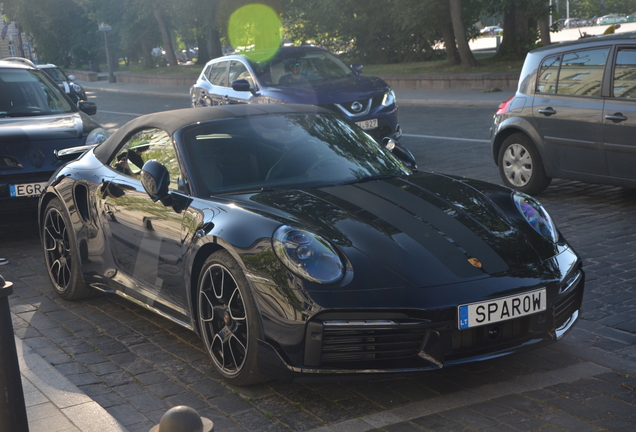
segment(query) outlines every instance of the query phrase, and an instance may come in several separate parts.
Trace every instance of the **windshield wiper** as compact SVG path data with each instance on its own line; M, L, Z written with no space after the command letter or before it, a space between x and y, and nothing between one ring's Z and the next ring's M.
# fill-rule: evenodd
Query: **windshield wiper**
M7 117L23 117L38 116L47 115L47 113L41 111L33 112L35 111L23 112L16 111L18 112L8 112L4 114Z
M397 174L379 174L381 175L376 175L358 178L346 181L338 184L338 186L351 184L362 183L372 181L388 179L394 178L400 176Z

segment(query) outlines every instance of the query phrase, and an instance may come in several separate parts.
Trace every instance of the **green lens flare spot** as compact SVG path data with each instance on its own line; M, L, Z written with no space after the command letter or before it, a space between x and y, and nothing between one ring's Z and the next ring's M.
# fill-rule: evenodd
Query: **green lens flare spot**
M277 14L271 7L261 4L254 3L242 7L236 10L230 17L228 25L228 34L231 44L236 51L240 52L250 59L257 62L266 61L275 55L281 45L281 23Z

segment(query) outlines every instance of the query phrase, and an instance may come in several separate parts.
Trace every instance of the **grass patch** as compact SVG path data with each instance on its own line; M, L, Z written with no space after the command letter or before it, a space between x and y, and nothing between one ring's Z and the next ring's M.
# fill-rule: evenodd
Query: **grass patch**
M363 74L372 75L397 74L436 74L459 73L490 73L513 72L520 72L523 65L523 60L505 61L493 59L494 53L473 53L480 65L472 68L466 68L461 65L449 65L447 60L437 60L433 61L391 64L364 65Z
M493 59L494 53L473 53L480 65L472 68L466 68L461 65L450 66L446 60L440 60L404 63L392 64L381 64L365 65L363 71L365 75L410 74L438 74L487 73L520 72L523 65L523 60L504 61ZM127 66L121 62L117 71L126 71L143 74L164 75L181 75L198 76L204 66L192 64L179 65L175 67L165 67L145 68L141 63ZM99 66L103 73L109 70L107 65L103 64Z

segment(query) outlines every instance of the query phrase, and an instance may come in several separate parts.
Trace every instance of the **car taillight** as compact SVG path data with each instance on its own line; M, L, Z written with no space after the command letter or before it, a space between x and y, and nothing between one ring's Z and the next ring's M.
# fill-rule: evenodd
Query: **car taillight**
M496 114L504 114L506 113L511 102L514 97L514 95L513 95L505 101L500 104L496 112Z

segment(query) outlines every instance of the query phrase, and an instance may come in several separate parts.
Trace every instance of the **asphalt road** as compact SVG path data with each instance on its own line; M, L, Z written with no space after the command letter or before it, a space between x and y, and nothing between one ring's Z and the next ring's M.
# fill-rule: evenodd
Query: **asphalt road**
M3 221L0 225L0 255L10 258L11 264L2 268L3 276L14 282L15 292L10 299L16 334L87 394L104 407L131 432L147 432L171 405L188 404L215 422L215 431L362 432L373 430L393 432L452 431L526 431L541 430L598 431L636 431L636 190L557 180L539 197L550 212L562 232L584 259L587 278L582 318L571 333L558 343L526 353L411 377L349 382L328 380L312 383L271 382L247 388L229 388L214 371L196 335L116 296L101 296L73 303L56 298L49 285L34 222L30 221ZM400 116L406 136L402 140L416 156L422 169L472 177L499 183L498 173L489 155L488 132L492 109L403 107ZM111 131L138 114L188 105L188 98L139 97L96 93L98 108L95 118Z

